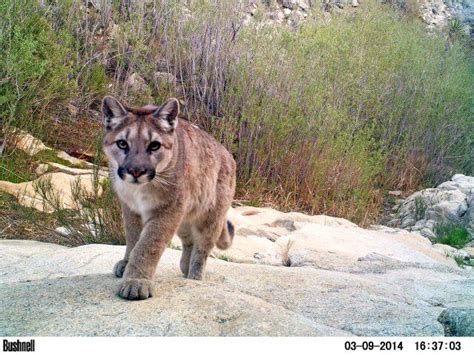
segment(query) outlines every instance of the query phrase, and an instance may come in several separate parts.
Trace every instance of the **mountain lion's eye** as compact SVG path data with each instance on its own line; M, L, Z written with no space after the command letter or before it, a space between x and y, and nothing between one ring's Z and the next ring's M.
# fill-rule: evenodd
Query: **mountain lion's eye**
M119 148L123 150L128 149L128 143L124 140L118 140L116 143Z
M158 150L161 146L160 142L154 141L149 144L148 148L150 151L154 151Z

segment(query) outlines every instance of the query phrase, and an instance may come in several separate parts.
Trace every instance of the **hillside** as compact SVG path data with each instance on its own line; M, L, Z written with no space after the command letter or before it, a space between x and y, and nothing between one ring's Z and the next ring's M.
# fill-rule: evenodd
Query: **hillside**
M178 97L188 118L211 133L231 151L237 161L238 171L237 199L249 204L268 205L284 210L338 216L365 225L378 221L390 199L387 191L400 190L405 196L424 187L433 187L457 173L473 175L472 154L473 130L471 116L474 76L469 29L472 9L462 1L423 1L420 8L412 8L411 2L347 1L220 1L34 2L7 0L0 5L2 29L0 40L0 112L2 132L0 179L16 183L33 179L41 157L27 156L14 148L15 129L26 130L50 146L91 162L103 160L100 148L102 133L100 102L105 94L115 95L131 105L158 104L170 96Z

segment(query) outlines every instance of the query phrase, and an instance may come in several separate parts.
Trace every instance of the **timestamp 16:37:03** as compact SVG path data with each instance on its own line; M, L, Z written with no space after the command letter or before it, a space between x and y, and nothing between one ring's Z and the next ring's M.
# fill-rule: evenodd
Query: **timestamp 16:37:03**
M363 341L359 343L356 341L345 341L344 346L345 350L381 350L404 351L404 345L402 341L382 341L378 342L370 341ZM428 350L449 350L456 351L461 350L461 341L415 341L415 350L421 351Z
M453 351L457 350L461 350L461 342L459 341L416 341L415 344L416 350L453 350Z

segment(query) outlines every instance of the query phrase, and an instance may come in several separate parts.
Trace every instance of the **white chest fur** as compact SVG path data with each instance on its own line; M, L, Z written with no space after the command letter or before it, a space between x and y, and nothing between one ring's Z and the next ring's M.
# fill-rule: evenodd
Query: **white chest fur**
M132 211L140 215L144 219L152 210L156 208L158 204L154 195L150 190L150 187L146 185L136 185L125 182L121 179L117 179L114 183L114 188L122 202L126 204Z

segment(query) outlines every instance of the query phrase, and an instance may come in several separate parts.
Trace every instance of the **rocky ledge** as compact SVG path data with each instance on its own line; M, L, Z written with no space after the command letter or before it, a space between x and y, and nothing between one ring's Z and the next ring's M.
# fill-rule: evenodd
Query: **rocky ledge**
M240 207L230 211L230 217L238 227L233 247L227 252L216 252L209 262L207 279L201 282L184 279L179 272L179 246L176 241L166 250L154 276L158 294L149 300L132 302L120 299L115 293L119 281L110 273L114 264L124 253L124 246L89 245L73 248L31 241L0 240L0 335L5 336L66 336L165 335L238 336L242 335L297 336L395 336L474 335L474 269L462 268L418 233L384 227L375 227L371 230L362 229L344 219L280 212L266 208Z
M414 232L416 232L429 239L434 243L438 242L443 233L443 228L449 230L455 228L462 231L466 234L467 243L463 249L457 249L444 245L437 244L437 247L445 250L445 252L461 259L470 265L474 265L474 177L457 174L448 181L442 183L435 188L430 188L419 191L411 195L397 206L395 206L395 212L388 224L393 227L399 227Z

